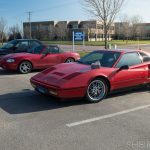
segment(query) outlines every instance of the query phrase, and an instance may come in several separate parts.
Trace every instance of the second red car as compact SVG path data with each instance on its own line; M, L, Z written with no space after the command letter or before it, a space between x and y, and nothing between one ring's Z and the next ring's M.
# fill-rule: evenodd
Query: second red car
M18 70L20 73L25 74L30 72L34 69L44 69L57 64L61 63L65 63L73 62L80 59L80 55L78 53L70 52L66 52L62 50L57 46L50 45L50 46L41 45L28 50L28 52L26 53L22 53L10 54L3 57L0 61L0 65L3 69L10 70Z

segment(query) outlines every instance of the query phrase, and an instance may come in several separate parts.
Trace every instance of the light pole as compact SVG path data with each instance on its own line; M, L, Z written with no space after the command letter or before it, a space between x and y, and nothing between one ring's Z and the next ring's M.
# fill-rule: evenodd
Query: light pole
M30 40L32 38L31 25L31 16L32 12L30 11L28 12L27 13L29 17L28 16L29 20L29 34Z
M138 49L140 49L139 44L139 36L138 39Z
M140 41L139 33L140 32L137 33L138 37L137 36L138 44L138 49L140 49L140 43L139 39Z

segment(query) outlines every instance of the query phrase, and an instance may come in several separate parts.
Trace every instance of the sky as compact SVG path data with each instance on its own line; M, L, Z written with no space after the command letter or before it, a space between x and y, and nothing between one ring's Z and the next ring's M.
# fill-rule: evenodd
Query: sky
M34 21L46 21L53 20L57 21L64 20L83 20L96 19L91 16L83 9L81 0L0 0L0 17L6 18L7 22L7 26L9 27L13 25L17 24L21 27L22 23L28 21L28 17L27 12L31 11L32 13L31 20ZM131 16L136 15L140 15L142 18L144 22L150 22L150 12L149 8L150 4L150 0L126 0L118 16L117 17L116 21L119 21L120 16L125 15Z

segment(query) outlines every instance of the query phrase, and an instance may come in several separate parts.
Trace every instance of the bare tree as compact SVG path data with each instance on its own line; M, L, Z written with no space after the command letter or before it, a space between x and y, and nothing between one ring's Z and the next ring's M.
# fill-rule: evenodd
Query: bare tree
M0 40L3 45L3 40L6 34L5 35L6 29L6 27L7 23L5 19L1 17L0 20Z
M85 9L91 14L98 18L102 23L103 24L104 32L105 44L105 48L107 48L107 39L108 33L112 24L113 23L115 18L123 4L123 2L126 0L83 0L84 2Z
M62 40L66 40L67 38L66 34L67 36L67 23L62 21L60 22L58 22L55 26L55 38Z
M122 36L124 41L126 39L127 44L128 43L128 39L132 36L131 33L131 28L132 30L131 24L130 17L126 15L124 15L120 17L121 22L120 25L120 33Z
M15 25L9 28L9 34L12 38L13 36L13 39L18 39L22 38L21 32L22 33L20 28L18 24Z
M119 28L119 32L123 37L123 39L126 39L128 41L129 38L136 40L138 37L142 36L143 33L140 23L142 23L142 18L139 16L138 15L130 17L126 15L122 15L120 18L121 23L120 21L119 25L120 24Z
M138 15L131 17L132 31L131 29L132 37L134 40L140 37L141 35L142 37L143 31L140 25L139 24L143 22L143 20L141 16Z

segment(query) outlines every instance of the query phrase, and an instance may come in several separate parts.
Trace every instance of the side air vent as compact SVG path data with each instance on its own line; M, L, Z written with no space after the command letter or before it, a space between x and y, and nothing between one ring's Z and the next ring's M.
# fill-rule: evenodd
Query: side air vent
M81 74L80 72L75 72L77 73L74 73L63 78L63 79L68 80L69 80Z
M65 74L58 72L54 72L53 74L60 76L64 76Z
M56 69L55 67L50 67L52 68L47 69L42 72L44 74L46 74Z

